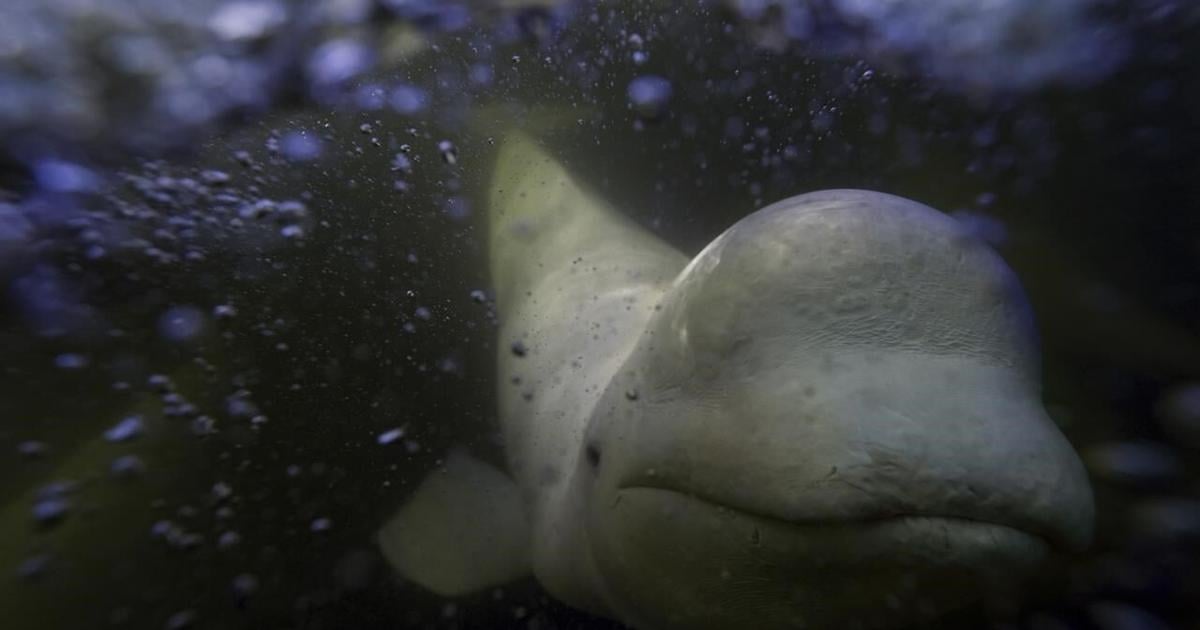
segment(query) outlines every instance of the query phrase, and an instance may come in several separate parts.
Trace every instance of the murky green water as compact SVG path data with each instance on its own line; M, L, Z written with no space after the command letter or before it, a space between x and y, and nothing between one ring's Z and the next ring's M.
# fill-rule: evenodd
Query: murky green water
M985 92L909 71L886 55L820 55L798 44L782 52L763 50L734 12L634 5L580 9L556 36L496 36L488 23L429 37L436 46L351 81L390 91L388 107L332 107L303 98L204 139L195 152L149 164L125 153L113 190L82 199L86 225L47 222L14 264L0 259L7 289L0 325L4 378L0 383L0 603L10 628L154 627L240 628L607 627L611 624L556 604L531 580L461 599L443 600L393 576L371 540L374 532L448 449L459 444L498 464L504 456L496 429L496 314L488 283L485 186L497 137L511 124L531 130L584 182L629 216L690 255L741 217L770 202L813 189L870 188L909 197L967 220L1012 264L1031 297L1042 337L1046 405L1088 464L1097 497L1098 538L1089 553L1056 560L1017 597L974 607L943 622L944 627L1117 628L1191 627L1196 623L1194 557L1200 532L1195 449L1200 447L1200 405L1187 397L1200 376L1200 198L1196 120L1200 99L1195 31L1185 19L1152 19L1145 5L1132 3L1118 12L1134 43L1125 65L1092 85ZM628 102L631 79L650 75L668 78L673 92L659 116L647 118ZM50 217L63 202L48 196L35 216ZM136 415L134 436L111 432L125 418ZM390 92L396 85L416 86L429 100ZM11 199L29 201L37 189L13 185Z

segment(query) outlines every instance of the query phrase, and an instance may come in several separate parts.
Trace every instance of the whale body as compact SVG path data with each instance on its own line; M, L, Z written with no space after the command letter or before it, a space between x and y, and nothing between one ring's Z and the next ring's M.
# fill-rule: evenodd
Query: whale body
M516 133L502 142L489 190L489 234L493 285L501 321L498 366L500 417L508 470L500 470L458 451L451 453L379 532L381 550L402 576L444 596L462 595L532 573L553 596L575 607L643 629L756 627L765 628L901 627L951 611L1035 569L1050 549L1081 550L1090 541L1094 511L1090 486L1079 458L1041 406L1038 347L1029 305L1007 265L947 215L900 197L860 190L821 191L789 198L746 216L690 259L609 207L528 137Z

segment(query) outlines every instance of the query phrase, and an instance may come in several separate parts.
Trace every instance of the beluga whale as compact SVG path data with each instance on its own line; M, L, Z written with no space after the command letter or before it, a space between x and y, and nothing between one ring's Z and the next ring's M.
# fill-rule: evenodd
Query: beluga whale
M443 596L460 596L532 574L552 596L571 606L645 630L708 628L888 628L909 626L957 609L1034 571L1050 552L1079 550L1089 545L1095 516L1091 489L1079 457L1043 409L1040 393L1040 356L1030 306L1009 266L955 219L911 200L866 190L828 190L791 197L745 216L690 259L613 208L530 137L516 132L501 140L487 193L491 274L499 317L499 415L507 469L452 451L378 532L383 556L404 578Z

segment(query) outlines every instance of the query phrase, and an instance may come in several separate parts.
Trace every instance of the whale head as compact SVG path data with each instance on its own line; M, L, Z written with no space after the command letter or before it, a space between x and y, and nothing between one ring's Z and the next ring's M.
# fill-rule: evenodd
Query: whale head
M606 601L622 619L645 628L805 627L895 627L952 610L1035 568L1051 549L1077 550L1090 542L1093 516L1092 494L1079 458L1047 415L1040 401L1039 358L1030 307L1008 266L949 217L903 198L863 191L825 191L784 200L741 220L696 256L666 292L627 360L609 384L590 419L577 473L591 555Z

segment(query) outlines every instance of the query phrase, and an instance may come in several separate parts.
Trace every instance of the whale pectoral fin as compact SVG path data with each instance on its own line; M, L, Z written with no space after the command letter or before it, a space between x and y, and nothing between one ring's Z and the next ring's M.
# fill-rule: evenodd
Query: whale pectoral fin
M458 596L510 581L531 574L531 529L517 484L502 472L461 452L452 452L443 467L430 474L411 497L378 532L377 539L385 558L404 577L442 596Z

